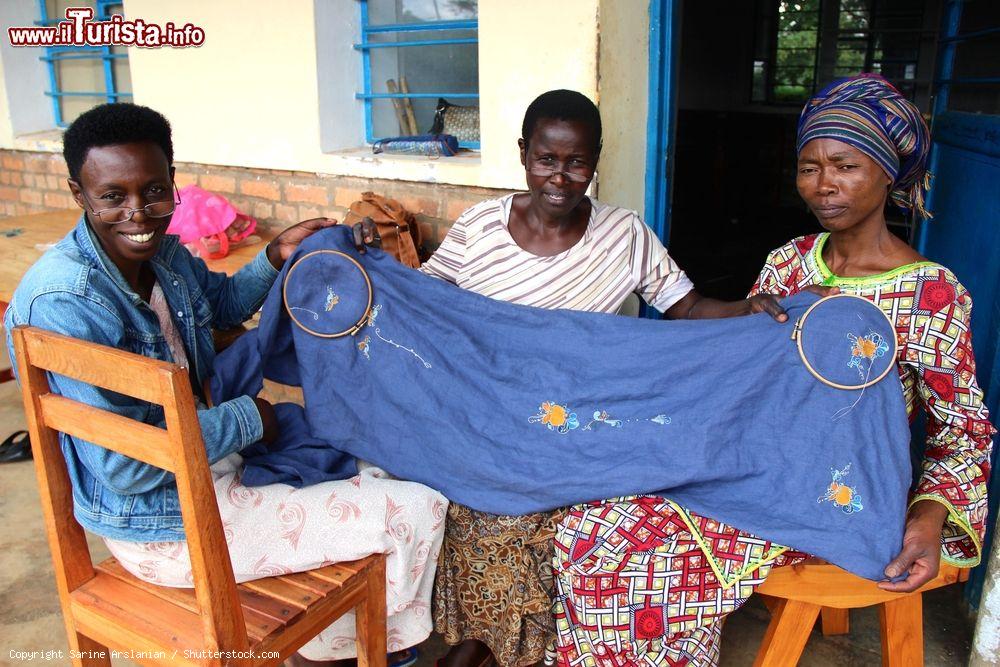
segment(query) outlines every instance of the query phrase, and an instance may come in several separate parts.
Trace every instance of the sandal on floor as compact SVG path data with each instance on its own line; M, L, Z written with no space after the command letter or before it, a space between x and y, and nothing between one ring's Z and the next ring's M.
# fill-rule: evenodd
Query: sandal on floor
M411 647L390 654L386 657L396 656L391 661L387 661L388 667L408 667L416 662L419 656L419 653L415 647Z
M27 431L19 430L8 436L0 445L0 463L15 462L30 460L32 456L30 441Z

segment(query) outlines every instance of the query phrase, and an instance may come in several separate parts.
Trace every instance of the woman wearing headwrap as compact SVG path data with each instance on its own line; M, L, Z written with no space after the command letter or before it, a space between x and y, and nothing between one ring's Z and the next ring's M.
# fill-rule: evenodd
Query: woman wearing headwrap
M797 190L827 232L795 239L770 254L750 295L769 293L787 296L819 284L873 300L896 325L899 346L898 367L908 411L913 418L919 402L927 413L927 442L919 478L909 506L902 551L887 566L881 588L901 592L914 591L937 574L941 558L963 568L979 563L987 510L986 486L993 434L976 376L970 333L971 297L948 268L927 260L888 230L884 213L887 202L926 218L928 130L917 108L879 75L864 74L831 84L806 105L799 120ZM722 619L745 601L773 567L800 561L804 556L690 512L663 498L639 497L574 508L558 528L556 558L559 659L562 664L602 665L665 664L713 665L717 662Z

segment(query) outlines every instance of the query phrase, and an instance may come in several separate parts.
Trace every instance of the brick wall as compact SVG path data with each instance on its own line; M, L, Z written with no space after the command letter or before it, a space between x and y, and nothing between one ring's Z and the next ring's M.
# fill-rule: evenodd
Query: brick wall
M403 181L347 177L292 171L252 169L176 162L176 183L179 188L192 184L222 194L242 212L252 215L262 224L277 230L304 219L323 216L341 219L351 203L360 198L362 192L370 190L395 199L416 215L427 247L433 250L461 212L475 203L506 193L499 190ZM76 207L66 184L67 173L62 154L0 150L0 217L4 217Z

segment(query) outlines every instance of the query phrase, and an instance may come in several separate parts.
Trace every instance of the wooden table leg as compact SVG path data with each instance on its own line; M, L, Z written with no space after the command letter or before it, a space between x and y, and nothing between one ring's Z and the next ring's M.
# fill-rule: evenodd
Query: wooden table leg
M796 665L806 644L820 612L821 606L793 600L781 599L772 612L772 618L754 663L754 667L785 667Z
M922 623L922 597L920 593L915 593L879 605L882 651L882 667L903 667L922 666L924 662Z

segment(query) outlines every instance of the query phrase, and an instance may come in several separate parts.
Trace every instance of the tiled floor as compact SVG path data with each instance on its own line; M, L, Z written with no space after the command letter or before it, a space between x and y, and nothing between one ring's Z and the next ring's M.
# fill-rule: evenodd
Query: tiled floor
M55 665L70 664L66 658L20 660L11 651L66 651L67 643L54 584L51 563L45 538L32 463L0 464L0 580L0 665ZM959 586L953 586L928 593L924 598L924 621L926 666L951 667L965 664L970 648L972 623L964 614ZM852 632L846 636L825 638L815 630L800 665L842 667L880 664L878 619L874 608L852 612ZM752 601L727 621L722 652L722 666L738 667L751 665L767 624L768 613L756 599ZM14 383L0 384L0 438L25 424L19 391ZM433 636L421 646L420 667L428 667L447 649L439 637ZM100 559L108 554L99 540L91 540L93 558ZM131 664L124 661L115 661L116 666Z

